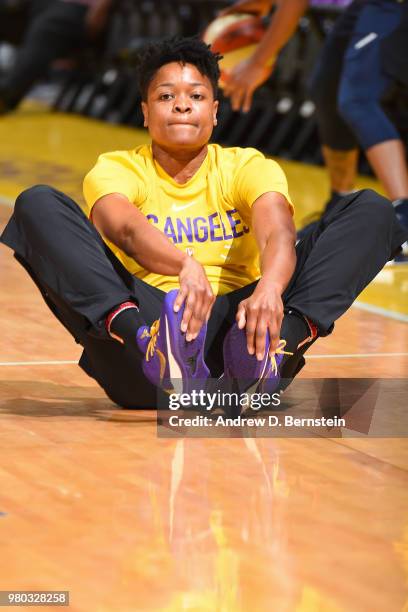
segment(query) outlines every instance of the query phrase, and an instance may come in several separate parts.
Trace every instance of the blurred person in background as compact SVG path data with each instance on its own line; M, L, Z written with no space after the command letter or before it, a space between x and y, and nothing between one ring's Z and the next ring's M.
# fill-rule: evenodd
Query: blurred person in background
M406 68L408 53L408 2L393 0L354 0L339 18L326 41L312 78L311 94L315 104L324 160L329 173L331 192L325 211L329 210L343 196L353 192L357 170L358 148L362 147L376 176L380 180L389 199L393 201L398 217L408 227L408 175L404 144L395 126L382 108L381 99L396 84L408 86L408 72ZM275 58L296 29L299 19L308 8L309 2L304 0L241 0L221 13L228 14L240 12L265 16L276 5L269 27L253 55L240 63L230 72L224 94L230 97L233 109L247 112L250 108L254 91L271 75L270 59ZM316 226L316 221L299 232L299 238Z
M0 114L15 109L37 80L45 76L54 60L69 57L99 38L105 29L113 0L34 0L21 4L17 11L3 0L0 6L0 40L15 43L22 37L15 63L9 71L0 76Z

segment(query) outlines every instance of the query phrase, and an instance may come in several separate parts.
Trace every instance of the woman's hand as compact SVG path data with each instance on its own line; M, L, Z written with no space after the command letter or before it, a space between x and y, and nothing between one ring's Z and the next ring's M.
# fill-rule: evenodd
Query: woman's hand
M280 332L284 311L280 287L270 282L266 287L261 278L253 294L248 298L240 302L237 312L236 319L240 329L246 328L247 344L248 351L251 355L256 354L257 360L262 360L265 354L266 333L269 331L270 340L269 355L273 355L279 342Z
M185 304L181 325L181 331L186 333L186 341L194 340L198 335L203 324L209 319L215 299L212 289L205 272L203 266L192 257L187 256L179 274L180 289L174 304L174 309L177 313L183 304Z

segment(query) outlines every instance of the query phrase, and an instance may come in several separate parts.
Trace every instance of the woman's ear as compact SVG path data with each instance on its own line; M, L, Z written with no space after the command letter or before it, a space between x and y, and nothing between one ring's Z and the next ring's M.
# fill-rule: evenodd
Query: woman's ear
M148 110L146 102L143 102L142 100L141 105L142 111L144 119L144 124L143 122L144 127L148 128Z
M217 124L217 113L219 104L218 100L216 100L214 101L213 110L213 125L216 126Z

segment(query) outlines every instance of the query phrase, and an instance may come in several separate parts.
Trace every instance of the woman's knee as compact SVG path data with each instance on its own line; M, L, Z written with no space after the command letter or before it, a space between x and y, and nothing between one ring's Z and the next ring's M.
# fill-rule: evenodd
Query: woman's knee
M358 129L362 119L364 119L367 107L365 100L356 98L352 95L340 91L337 102L337 111L345 123L354 131Z
M395 214L392 204L388 199L371 189L364 189L359 192L353 202L354 206L358 207L359 212L365 214L367 219L367 225L373 226L373 224L386 227L388 223L394 220Z
M18 220L23 221L29 219L41 217L44 212L49 213L56 194L56 190L49 186L45 185L36 185L25 190L18 196L15 203L14 212Z

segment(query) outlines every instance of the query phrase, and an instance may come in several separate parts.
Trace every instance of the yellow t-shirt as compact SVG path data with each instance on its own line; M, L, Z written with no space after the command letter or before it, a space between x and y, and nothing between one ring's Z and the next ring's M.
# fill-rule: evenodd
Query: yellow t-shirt
M251 226L251 207L257 198L267 192L278 192L284 195L293 215L293 208L288 191L286 177L278 164L252 148L224 148L215 144L209 144L206 158L194 176L184 184L179 184L163 170L153 157L151 146L143 145L129 151L116 151L101 155L93 168L84 179L85 213L90 218L93 205L100 198L111 193L123 194L181 251L191 250L192 254L203 266L215 294L224 294L251 283L260 277L258 249ZM161 275L147 271L115 245L106 240L109 247L128 270L137 277L166 292L178 287L178 277Z

